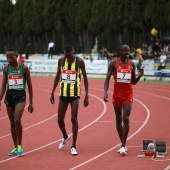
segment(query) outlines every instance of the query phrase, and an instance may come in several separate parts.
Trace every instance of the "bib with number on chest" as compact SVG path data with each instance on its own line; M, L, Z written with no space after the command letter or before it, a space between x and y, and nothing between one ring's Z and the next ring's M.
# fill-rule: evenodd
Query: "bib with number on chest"
M8 77L9 85L9 89L14 89L23 88L23 79L22 75L9 75Z
M124 83L130 83L131 81L131 70L127 69L117 69L117 82Z
M65 83L71 84L75 84L76 78L76 71L68 70L62 70L62 82Z

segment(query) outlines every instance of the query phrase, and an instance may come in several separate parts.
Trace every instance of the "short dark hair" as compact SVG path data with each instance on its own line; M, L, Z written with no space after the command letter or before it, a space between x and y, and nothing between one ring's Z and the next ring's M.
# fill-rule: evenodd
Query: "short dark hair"
M16 53L18 56L18 53L16 49L12 48L9 49L5 52L11 52L12 51Z
M64 51L67 53L74 52L74 48L70 45L68 45L66 46Z

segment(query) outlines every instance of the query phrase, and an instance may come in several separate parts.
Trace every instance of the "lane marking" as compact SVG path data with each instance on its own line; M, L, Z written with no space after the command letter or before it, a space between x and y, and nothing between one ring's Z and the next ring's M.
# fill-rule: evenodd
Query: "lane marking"
M114 121L97 121L97 123L112 123L116 121Z
M170 170L170 165L168 166L163 170Z
M164 98L162 99L170 100L170 98L165 97L160 95L158 95L151 93L141 91L135 90L135 91L146 94L151 95L157 97Z
M48 118L33 125L27 127L23 129L23 131L31 128L39 125L57 116L57 114L54 115ZM0 139L10 136L12 135L10 134L6 134L8 135L1 136Z
M165 97L161 95L157 95L152 93L144 92L145 91L134 90L134 91L146 94L150 95L161 98L168 100L170 100L170 98ZM92 89L100 91L104 91L104 90L93 88L89 88ZM111 92L112 94L112 91L108 91Z
M7 116L5 116L1 118L0 119L1 120L9 117ZM28 108L28 105L30 104L27 104L24 109Z
M5 116L1 118L0 119L1 120L7 118L9 116Z
M55 117L56 116L58 115L56 114L46 119L35 124L31 126L29 126L25 128L23 128L23 132L24 131L31 128L41 124ZM11 133L3 136L0 136L0 139L10 136L11 136ZM42 89L42 91L50 92L51 91L47 90ZM28 103L25 107L25 109L28 108L29 104ZM36 89L35 87L34 89ZM38 90L40 90L39 88ZM58 95L58 94L57 93L57 95ZM7 115L7 117L8 117L8 116Z
M102 103L104 108L100 115L93 121L82 128L77 132L80 132L85 129L97 122L106 112L106 105L104 101L98 97L94 95L90 94L89 95L97 99ZM60 141L61 139L61 138L57 140L47 144L34 149L26 152L22 155L25 155L31 153L44 148L54 144ZM0 161L0 164L14 159L18 157L19 156L13 156L13 157L5 159ZM70 135L72 135L71 133Z
M34 150L32 150L25 153L26 154L39 150L40 149L47 147L47 146L50 146L50 145L54 144L60 140L61 140L61 139L54 141L50 143L35 149ZM108 150L109 151L110 150L110 151L113 150L114 148L118 146L121 145L119 144L114 147ZM135 135L135 133L130 136L130 137L128 137L128 141L131 138ZM142 126L138 129L140 131L143 128ZM14 159L15 157L13 157L9 160ZM3 162L6 162L7 160L4 160ZM169 98L165 98L165 99L168 99L169 100ZM146 122L146 119L145 122L144 122L145 124L147 123L145 123ZM0 161L0 163L2 163L2 161ZM157 95L157 97L160 97ZM139 133L136 131L136 133ZM81 132L81 129L80 129ZM149 94L149 93L148 93ZM152 95L152 94L151 95ZM164 97L163 97L164 98ZM135 100L135 99L134 99ZM102 116L101 117L102 117ZM94 120L95 121L95 120ZM144 125L144 124L143 124ZM141 129L140 128L141 128ZM82 129L83 130L83 129ZM133 135L133 136L132 135ZM106 151L107 152L107 151ZM104 155L104 154L103 154ZM101 156L102 156L102 155ZM100 156L99 156L100 157ZM166 169L167 170L167 169Z
M0 120L7 118L9 117L7 116L3 116L5 117L1 117ZM29 104L26 104L25 108L24 109L28 108ZM30 96L28 94L25 95Z
M116 148L121 145L120 143L118 144L102 153L97 155L94 157L82 163L77 165L77 166L71 168L68 170L73 170L83 166L97 159L106 154L110 152ZM129 140L142 130L144 126L145 126L148 121L150 116L150 112L148 108L146 107L148 106L143 105L145 104L140 101L134 98L134 100L135 100L141 104L146 110L147 112L147 116L144 122L141 127L130 136L127 138L127 142Z

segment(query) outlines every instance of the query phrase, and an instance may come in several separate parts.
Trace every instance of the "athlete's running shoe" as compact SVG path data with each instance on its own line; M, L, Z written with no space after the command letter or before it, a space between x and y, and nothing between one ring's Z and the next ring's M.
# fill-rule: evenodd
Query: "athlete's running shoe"
M124 147L126 152L128 152L128 150L126 146ZM117 149L117 153L121 153L120 152L121 147L118 151Z
M120 155L124 156L128 153L125 151L125 147L122 147L120 150Z
M59 145L59 149L63 149L65 147L66 143L70 138L70 135L68 135L67 139L62 138L61 143Z
M11 156L17 155L17 148L14 148L10 153L9 151L8 155Z
M17 156L22 156L23 154L23 149L21 145L18 145L17 152Z
M75 155L79 155L78 154L75 147L71 147L71 154L75 156Z

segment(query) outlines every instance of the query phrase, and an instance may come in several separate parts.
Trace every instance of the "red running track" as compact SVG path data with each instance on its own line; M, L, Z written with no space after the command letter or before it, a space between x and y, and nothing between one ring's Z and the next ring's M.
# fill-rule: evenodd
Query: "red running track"
M83 170L90 169L101 170L105 169L110 170L116 169L117 170L141 170L146 169L155 170L170 169L170 156L168 155L163 158L156 158L151 161L151 157L137 158L137 155L142 154L142 140L145 139L162 140L166 140L168 151L170 142L169 127L170 117L169 113L170 95L170 84L154 84L146 82L145 83L141 82L134 86L134 102L130 120L130 124L131 126L127 143L128 151L127 156L123 157L118 154L117 151L119 149L120 143L116 130L114 110L111 102L112 94L112 86L113 82L110 83L109 96L109 103L105 103L103 100L103 88L104 80L99 80L89 79L89 83L90 105L86 108L83 107L84 91L83 80L82 83L82 95L80 101L79 114L78 118L79 122L79 131L77 145L78 156L72 156L70 153L70 148L72 141L72 137L63 150L59 150L58 148L62 135L57 124L57 105L58 97L56 93L56 104L52 105L49 100L54 78L40 77L32 77L34 92L34 103L35 111L31 115L28 112L26 107L22 118L23 128L23 146L25 154L21 157L11 157L7 155L8 153L13 147L12 139L10 133L10 127L4 104L2 105L2 109L0 112L0 141L1 145L0 154L0 170L7 170L15 169L20 170L58 170L79 169ZM67 112L65 120L68 133L72 135L70 116L70 107ZM0 79L2 82L2 75Z

